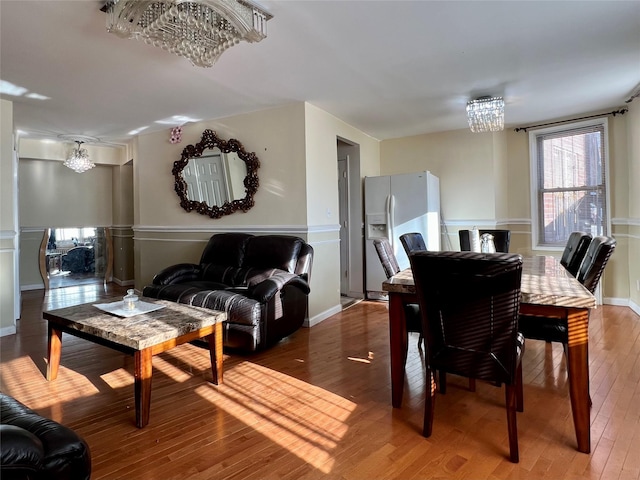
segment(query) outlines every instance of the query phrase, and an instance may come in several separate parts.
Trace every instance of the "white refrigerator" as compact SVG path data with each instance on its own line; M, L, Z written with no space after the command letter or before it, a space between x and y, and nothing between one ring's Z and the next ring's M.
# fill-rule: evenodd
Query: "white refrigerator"
M401 269L410 267L409 260L399 239L402 234L416 232L422 233L428 250L440 251L440 199L439 178L427 171L417 173L372 177L365 177L365 285L367 298L376 299L384 298L382 284L386 277L373 243L376 238L385 237L389 239Z

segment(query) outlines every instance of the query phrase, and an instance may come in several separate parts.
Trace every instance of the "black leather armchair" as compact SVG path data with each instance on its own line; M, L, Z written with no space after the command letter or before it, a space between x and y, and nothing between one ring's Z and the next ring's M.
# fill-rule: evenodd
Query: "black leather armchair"
M89 447L83 439L70 429L54 421L41 416L15 399L5 394L0 394L0 409L1 413L0 430L0 477L4 480L89 480L91 472L91 459Z
M143 296L168 300L227 312L228 321L224 323L224 347L251 352L266 348L294 332L301 327L307 315L309 285L313 255L313 248L298 237L281 235L256 236L242 233L223 233L212 236L202 254L199 264L182 263L166 267L154 277L152 284L144 287Z
M69 250L67 253L62 256L61 269L65 271L69 271L72 273L90 273L95 271L95 253L93 247L87 246L78 246Z

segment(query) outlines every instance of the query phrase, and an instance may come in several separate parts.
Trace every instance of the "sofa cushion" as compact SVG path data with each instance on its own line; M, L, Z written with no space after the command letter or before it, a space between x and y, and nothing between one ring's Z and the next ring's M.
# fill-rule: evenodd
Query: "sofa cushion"
M222 266L240 267L243 263L247 242L254 236L250 234L238 233L220 233L212 236L206 246L201 257L200 264L214 264Z
M303 244L302 238L280 235L269 235L267 236L255 236L247 244L242 266L257 268L275 268L283 270L294 274L299 254Z
M228 316L226 323L240 324L252 326L259 325L263 307L259 301L249 298L241 292L231 290L213 289L202 289L206 284L200 285L176 284L163 286L153 285L145 287L143 295L155 298L159 298L180 303L226 312Z
M273 268L256 268L250 267L246 268L226 267L210 264L200 265L200 279L205 282L214 282L231 287L252 287L277 274L288 273L284 270ZM223 288L225 287L213 287L209 289ZM193 285L195 282L185 282Z

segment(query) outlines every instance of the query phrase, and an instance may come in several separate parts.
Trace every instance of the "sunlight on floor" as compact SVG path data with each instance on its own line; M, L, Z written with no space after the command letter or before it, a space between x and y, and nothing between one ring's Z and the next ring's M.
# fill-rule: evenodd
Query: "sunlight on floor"
M106 373L100 376L101 380L103 380L107 385L113 389L116 389L130 386L134 384L134 378L132 374L124 368L119 368L119 369Z
M60 365L58 376L56 380L48 382L45 376L36 365L31 357L25 356L2 363L2 382L6 387L6 394L19 398L28 398L30 386L24 384L23 379L24 372L28 370L35 371L47 385L49 391L49 395L36 398L29 404L29 408L38 409L59 406L61 400L67 401L87 396L99 392L95 385L83 375L66 368ZM42 361L46 369L46 361ZM64 377L63 381L59 380Z
M289 451L324 473L330 473L333 466L332 452L347 432L348 427L345 422L356 408L356 404L325 390L294 378L249 362L244 362L234 367L233 374L225 377L225 383L216 390L206 386L199 387L196 391L205 398L214 403L217 408L223 409L271 440Z

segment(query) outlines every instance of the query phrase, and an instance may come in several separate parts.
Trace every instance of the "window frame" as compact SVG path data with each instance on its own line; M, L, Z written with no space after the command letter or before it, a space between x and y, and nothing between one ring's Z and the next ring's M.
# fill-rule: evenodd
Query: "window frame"
M538 201L539 197L538 152L537 136L595 126L603 126L603 132L604 176L605 176L604 189L606 219L604 223L604 235L610 235L611 229L611 211L610 170L608 121L606 117L586 121L565 123L556 126L532 130L528 131L529 137L530 188L531 234L531 250L540 250L552 252L562 252L565 245L548 245L539 243L540 221L540 209Z

